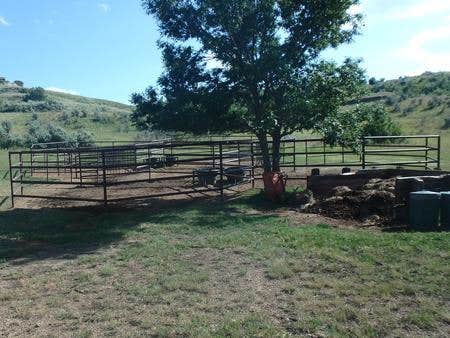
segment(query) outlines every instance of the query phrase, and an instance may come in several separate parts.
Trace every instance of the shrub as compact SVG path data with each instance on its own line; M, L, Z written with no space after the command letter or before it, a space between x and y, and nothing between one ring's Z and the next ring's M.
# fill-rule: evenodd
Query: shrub
M13 82L15 83L14 84L18 85L16 86L23 87L24 85L25 84L21 81L17 80Z
M45 122L38 118L34 118L27 122L27 134L23 142L26 146L30 146L34 144L42 143L65 142L69 146L90 146L94 144L94 138L92 134L83 130L72 133L68 132L62 127L50 122Z
M12 125L10 121L2 121L0 124L0 149L7 149L12 147L17 146L21 143L20 142L19 138L18 138L12 134Z
M82 130L74 134L73 138L76 144L75 145L75 146L84 147L93 146L94 144L94 137L92 133Z
M339 144L356 150L360 148L361 142L363 136L381 136L388 135L395 136L401 134L401 129L392 119L383 105L363 105L357 107L353 110L342 111L337 114L326 119L322 125L317 128L324 136L327 142L332 145Z
M62 128L54 124L49 122L45 122L39 119L31 119L27 124L27 134L25 138L24 143L28 146L39 143L64 142L73 142L73 140L69 134Z
M103 124L107 124L112 122L110 116L104 113L102 113L98 110L97 110L93 113L92 120L94 122Z
M442 129L450 129L450 118L446 118L443 126Z
M35 87L27 90L27 93L24 98L24 101L28 102L29 101L44 101L46 97L45 90L41 87Z

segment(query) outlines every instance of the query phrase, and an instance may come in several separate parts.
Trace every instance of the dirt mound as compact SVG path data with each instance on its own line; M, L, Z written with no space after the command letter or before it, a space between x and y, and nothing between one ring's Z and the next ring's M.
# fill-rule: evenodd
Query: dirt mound
M375 178L358 190L353 190L346 186L337 187L333 189L333 194L331 197L316 201L307 208L307 211L324 215L329 217L341 219L352 219L362 221L364 225L369 226L380 225L390 223L393 217L395 205L395 179L383 180Z

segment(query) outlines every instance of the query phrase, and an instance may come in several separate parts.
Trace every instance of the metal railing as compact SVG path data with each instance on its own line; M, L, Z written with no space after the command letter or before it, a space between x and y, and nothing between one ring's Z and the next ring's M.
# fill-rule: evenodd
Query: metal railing
M9 164L11 199L13 205L15 198L36 198L106 203L138 199L217 192L223 197L224 190L238 185L251 183L254 187L255 177L255 170L262 167L261 151L257 142L251 139L244 140L204 141L189 142L165 140L119 145L112 143L102 147L98 146L77 148L60 146L9 152ZM286 139L281 142L280 157L281 168L338 167L351 166L364 168L371 167L405 167L431 169L441 169L441 140L439 135L407 135L395 136L366 137L362 140L361 151L356 151L340 146L330 146L321 138L297 139ZM209 184L197 186L192 182L200 180L199 176L204 168L213 168L216 175L213 185ZM245 169L245 179L234 180L230 170L237 167ZM70 187L58 195L52 187ZM48 188L44 193L39 193L39 187Z

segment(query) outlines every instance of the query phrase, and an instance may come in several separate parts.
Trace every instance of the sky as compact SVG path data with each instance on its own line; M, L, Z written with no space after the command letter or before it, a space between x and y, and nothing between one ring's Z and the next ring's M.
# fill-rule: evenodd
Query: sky
M156 44L159 37L158 27L154 19L144 13L139 0L0 0L0 75L11 81L20 80L28 87L39 86L53 90L128 103L131 93L141 91L150 85L155 85L162 68L161 56ZM368 77L391 79L402 76L417 75L427 71L450 71L450 0L362 0L360 5L352 8L351 12L361 12L364 16L364 26L360 35L356 37L353 43L323 53L324 58L341 61L346 57L362 58Z

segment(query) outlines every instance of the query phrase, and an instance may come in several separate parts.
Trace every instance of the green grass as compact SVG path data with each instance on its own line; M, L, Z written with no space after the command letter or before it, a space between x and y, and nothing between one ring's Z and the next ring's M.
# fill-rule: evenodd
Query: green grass
M0 213L0 270L2 285L0 292L0 331L20 336L31 330L37 335L59 334L81 335L232 336L280 336L284 335L341 336L445 336L449 329L448 294L450 233L391 233L331 228L325 224L305 225L289 217L279 217L275 210L267 210L256 195L248 195L230 203L186 204L170 208L137 210L105 209L41 210L13 210Z

